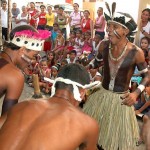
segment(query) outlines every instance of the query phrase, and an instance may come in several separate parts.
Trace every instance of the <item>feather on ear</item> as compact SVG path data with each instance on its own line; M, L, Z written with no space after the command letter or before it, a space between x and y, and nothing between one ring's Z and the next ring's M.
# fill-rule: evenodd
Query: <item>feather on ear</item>
M116 2L113 2L112 5L112 20L114 17L116 6Z
M111 17L111 11L108 3L106 1L105 3L106 7L110 14Z

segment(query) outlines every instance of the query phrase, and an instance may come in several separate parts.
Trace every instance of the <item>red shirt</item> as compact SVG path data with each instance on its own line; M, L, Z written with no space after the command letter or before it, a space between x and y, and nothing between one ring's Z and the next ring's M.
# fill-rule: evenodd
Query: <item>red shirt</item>
M37 14L38 10L34 9L35 10L30 10L30 9L29 7L28 11L31 17L30 21L30 25L32 25L33 26L37 24L37 18L33 18L34 15Z
M44 12L45 13L40 13L39 18L38 26L39 25L46 25L46 16L45 18L46 13Z
M81 24L81 28L83 33L84 33L91 30L90 27L90 23L91 19L89 17L88 20L84 19L82 19Z

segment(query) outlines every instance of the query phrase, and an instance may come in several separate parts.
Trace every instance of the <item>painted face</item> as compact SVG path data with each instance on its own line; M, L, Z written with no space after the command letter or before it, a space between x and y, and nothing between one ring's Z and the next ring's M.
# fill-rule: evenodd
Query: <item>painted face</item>
M106 32L107 30L109 40L114 44L119 40L122 38L123 38L123 37L125 30L122 26L116 23L112 22L111 22L107 24L107 27Z
M148 41L146 39L142 39L141 42L141 49L148 49L149 45Z
M150 13L148 11L144 11L141 15L141 19L144 21L148 21L148 20L150 17Z
M20 58L17 64L17 66L21 69L22 69L26 68L29 64L30 63L32 62L32 58L33 60L35 56L36 57L39 52L31 50L29 51L25 50L22 52L23 51L19 52L21 55L21 60Z

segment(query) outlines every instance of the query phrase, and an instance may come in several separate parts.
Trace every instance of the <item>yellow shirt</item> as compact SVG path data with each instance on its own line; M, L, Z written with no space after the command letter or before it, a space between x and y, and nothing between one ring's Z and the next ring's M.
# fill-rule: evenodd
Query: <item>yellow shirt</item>
M46 19L47 21L46 25L51 26L53 26L55 17L56 16L52 13L51 15L47 13L46 15Z

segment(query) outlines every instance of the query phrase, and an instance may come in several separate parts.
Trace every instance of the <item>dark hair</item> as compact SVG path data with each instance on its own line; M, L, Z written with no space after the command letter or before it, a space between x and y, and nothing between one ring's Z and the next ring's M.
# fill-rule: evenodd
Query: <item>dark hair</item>
M64 10L64 8L63 7L59 7L59 10Z
M41 5L40 8L44 7L45 8L46 8L45 5Z
M82 30L79 29L75 32L77 33L78 31L81 35L82 34Z
M30 30L35 32L39 32L33 27L28 25L20 25L22 26L18 26L13 29L10 33L10 41L14 38L15 33L21 31L26 30ZM17 50L21 48L20 47L10 42L10 43L6 42L5 41L4 46L7 46L5 47L9 48L13 50Z
M35 7L35 3L34 2L30 2L30 4L34 4Z
M7 5L7 1L6 0L2 0L1 4L6 3Z
M76 50L71 50L69 54L73 54L77 55L77 54Z
M102 9L103 12L103 7L98 7L98 9Z
M84 14L86 11L90 16L90 14L89 10L84 10Z
M78 3L74 3L73 5L76 4L79 8L79 4Z
M146 11L149 13L150 16L150 10L149 8L144 8L146 9L142 10L142 13ZM149 17L148 21L150 21L150 17Z
M147 37L143 37L142 39L141 37L140 44L142 40L147 40L149 45L150 43L150 39Z
M58 73L57 77L61 77L65 79L71 79L69 80L74 81L82 85L88 84L90 83L90 79L88 71L87 72L86 68L79 64L75 64L71 63L71 64L66 65L62 67ZM67 84L60 82L56 82L56 90L59 89L64 89L66 88L72 92L73 88L72 89L72 85Z
M59 8L59 5L54 5L54 9Z

